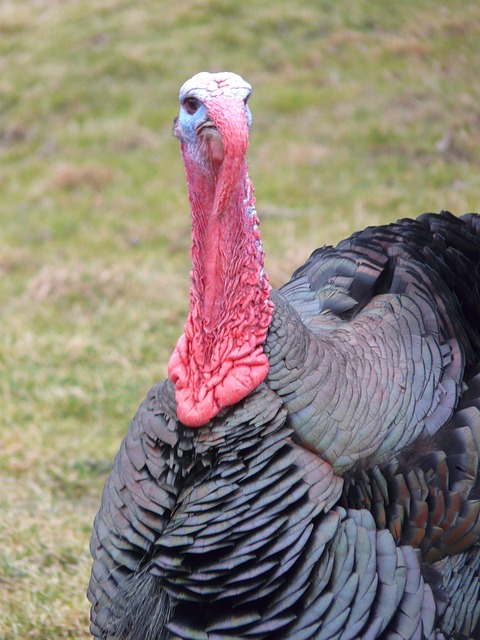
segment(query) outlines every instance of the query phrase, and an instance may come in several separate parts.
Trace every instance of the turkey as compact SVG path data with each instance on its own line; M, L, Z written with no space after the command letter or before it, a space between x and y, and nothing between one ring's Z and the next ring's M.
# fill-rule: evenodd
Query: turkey
M359 232L335 246L317 249L278 292L271 289L266 273L252 186L247 173L246 160L251 114L247 103L252 87L236 74L223 72L195 74L180 90L180 113L174 125L185 165L192 219L190 310L183 333L170 359L167 379L155 385L141 405L122 444L105 487L90 541L93 563L88 595L91 605L91 632L95 638L129 640L315 639L319 640L480 638L480 215L468 214L458 218L449 213L430 214Z

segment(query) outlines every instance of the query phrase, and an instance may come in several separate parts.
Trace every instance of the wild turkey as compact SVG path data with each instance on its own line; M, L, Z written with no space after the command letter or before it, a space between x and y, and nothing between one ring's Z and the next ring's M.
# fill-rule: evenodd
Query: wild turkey
M180 89L180 114L174 125L185 163L192 217L192 277L189 317L169 364L169 378L153 387L138 410L115 461L93 528L91 550L94 560L88 595L91 602L91 631L95 637L137 640L184 639L405 639L479 638L480 582L480 217L471 213L458 219L445 211L362 231L337 245L317 250L279 292L271 290L265 273L254 198L245 163L251 117L247 102L252 89L242 78L232 73L199 73Z

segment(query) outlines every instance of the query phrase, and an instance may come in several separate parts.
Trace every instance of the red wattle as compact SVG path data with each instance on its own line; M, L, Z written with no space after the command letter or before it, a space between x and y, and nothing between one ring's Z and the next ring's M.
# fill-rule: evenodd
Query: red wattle
M271 288L263 268L264 255L262 250L252 186L248 177L245 157L248 141L248 130L243 100L205 100L210 118L217 128L215 145L206 144L199 133L198 148L193 151L185 144L181 144L188 184L192 218L192 281L190 295L190 310L183 335L179 340L169 362L168 373L176 388L177 412L180 421L191 428L205 425L223 409L237 403L255 389L267 376L269 365L262 348L273 313L273 305L269 297ZM218 161L220 144L224 144L222 162ZM214 159L209 155L215 149Z

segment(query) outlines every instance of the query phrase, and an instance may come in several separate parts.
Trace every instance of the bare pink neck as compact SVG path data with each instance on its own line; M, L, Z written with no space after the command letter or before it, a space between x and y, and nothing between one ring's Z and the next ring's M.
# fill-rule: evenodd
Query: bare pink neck
M225 159L217 172L200 167L184 151L192 218L192 264L190 302L190 310L185 329L169 362L169 375L175 384L179 419L189 426L200 426L205 424L224 408L237 402L255 389L268 373L268 362L262 348L271 319L273 310L269 297L270 287L263 269L264 258L261 243L252 185L248 177L246 163L228 155L228 148Z

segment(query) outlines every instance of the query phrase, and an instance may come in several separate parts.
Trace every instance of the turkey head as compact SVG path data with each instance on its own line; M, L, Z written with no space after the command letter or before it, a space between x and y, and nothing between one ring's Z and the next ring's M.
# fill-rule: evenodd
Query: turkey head
M246 156L251 115L247 103L252 87L239 76L231 73L202 73L196 75L185 83L180 90L180 113L174 125L174 133L180 142L188 186L192 223L190 310L184 331L169 361L169 376L175 385L178 417L183 424L193 427L205 425L223 409L233 405L253 391L266 377L270 365L262 348L273 313L269 284L264 269L264 255L261 243L252 185L247 174Z

